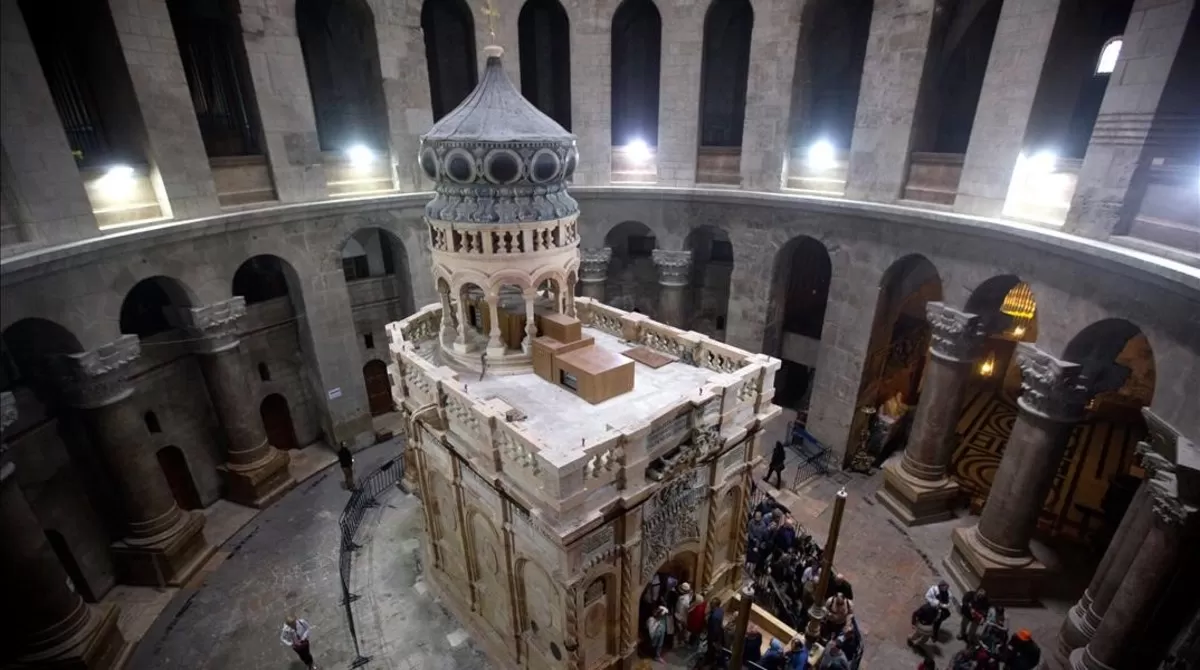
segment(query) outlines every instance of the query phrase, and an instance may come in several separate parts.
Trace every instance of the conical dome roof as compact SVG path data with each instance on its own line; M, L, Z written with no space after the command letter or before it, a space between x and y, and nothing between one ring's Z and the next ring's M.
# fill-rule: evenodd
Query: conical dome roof
M560 219L578 212L578 205L566 192L566 182L573 174L577 161L576 137L539 110L518 92L504 72L501 61L502 49L488 46L486 64L479 84L462 103L433 126L421 139L420 167L435 183L437 196L426 207L426 217L443 221L486 224L515 223Z

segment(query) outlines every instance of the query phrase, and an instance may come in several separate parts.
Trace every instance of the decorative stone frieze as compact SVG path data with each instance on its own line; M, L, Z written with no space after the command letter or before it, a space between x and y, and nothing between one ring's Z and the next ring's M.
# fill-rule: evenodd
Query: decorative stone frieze
M987 336L982 317L953 308L941 302L929 302L926 306L926 315L932 329L930 352L934 356L950 362L970 363L978 356L980 348Z
M671 250L655 249L652 253L652 259L658 271L660 285L672 287L684 287L690 285L690 280L692 261L692 252L687 250Z
M579 254L580 258L579 279L582 283L595 283L607 281L608 270L612 255L612 250L609 246L600 248L579 248Z
M1060 360L1027 343L1020 343L1017 348L1018 363L1022 373L1022 389L1018 402L1020 408L1036 416L1059 422L1069 423L1079 421L1082 417L1091 393L1081 374L1081 365Z
M705 491L702 467L681 475L662 486L646 503L643 511L642 536L644 547L642 554L641 581L645 582L679 545L700 539L699 505Z
M237 347L239 343L239 323L246 313L245 299L240 295L227 300L199 307L179 309L176 314L178 324L194 341L193 348L198 353L218 353Z
M140 356L140 342L136 335L123 335L111 343L87 352L64 355L58 359L69 402L76 407L86 409L97 408L116 403L130 396L133 390L127 379L130 364Z

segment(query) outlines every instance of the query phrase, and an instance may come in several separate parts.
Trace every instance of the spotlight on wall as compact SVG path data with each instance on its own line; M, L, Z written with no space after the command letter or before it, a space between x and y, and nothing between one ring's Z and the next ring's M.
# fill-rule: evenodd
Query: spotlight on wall
M1049 174L1053 172L1056 165L1058 157L1054 151L1046 150L1041 150L1026 159L1026 165L1030 172L1034 174Z
M829 169L836 166L837 162L836 150L830 141L823 139L817 141L809 147L807 154L807 162L810 167L815 169L822 170Z
M630 159L639 164L644 164L650 161L653 156L650 148L644 140L640 139L634 139L625 145L624 149Z
M113 197L125 197L131 192L134 186L136 173L133 167L126 165L114 165L107 170L104 175L99 178L98 183L106 196Z
M360 143L349 146L345 153L352 167L361 169L371 165L375 160L375 153L368 147Z

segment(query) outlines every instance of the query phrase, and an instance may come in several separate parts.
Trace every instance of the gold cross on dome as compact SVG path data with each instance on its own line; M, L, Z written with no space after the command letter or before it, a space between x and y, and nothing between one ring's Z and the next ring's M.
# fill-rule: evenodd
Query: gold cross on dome
M490 37L494 43L496 37L495 26L496 19L500 16L499 12L494 7L491 0L485 0L484 8L480 11L487 17Z

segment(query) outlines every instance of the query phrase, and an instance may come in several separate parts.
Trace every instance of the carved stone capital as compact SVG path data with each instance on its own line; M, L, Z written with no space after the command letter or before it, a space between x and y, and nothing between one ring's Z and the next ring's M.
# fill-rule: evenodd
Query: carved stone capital
M228 300L193 308L179 308L175 314L177 325L195 340L192 348L198 353L217 353L231 349L238 345L239 322L246 313L245 297L236 296Z
M659 276L659 284L663 286L682 287L690 284L690 280L692 260L692 251L684 251L655 249L652 253L652 259L658 270Z
M926 315L932 329L932 335L930 349L933 356L950 362L963 363L973 362L978 356L981 345L988 336L981 316L961 311L940 302L927 302L926 307Z
M140 356L140 342L136 335L123 335L113 342L93 350L81 353L63 355L57 360L67 391L66 395L70 403L76 407L88 409L101 407L118 402L129 396L133 392L128 380L129 365Z
M1075 422L1082 419L1085 407L1091 395L1090 389L1081 376L1082 369L1080 365L1060 360L1027 343L1020 343L1017 348L1017 356L1022 375L1022 389L1018 402L1019 408L1036 416L1060 422Z
M10 391L0 392L0 432L16 421L18 417L18 409L14 394Z
M1175 463L1178 443L1181 436L1180 432L1160 417L1148 407L1143 407L1141 412L1147 427L1147 434L1143 443L1139 443L1139 454L1143 453L1142 445L1144 444L1146 450L1152 450L1171 463Z
M1192 530L1197 511L1197 507L1181 497L1178 488L1176 476L1173 472L1157 471L1148 482L1153 502L1153 508L1158 522L1165 527L1176 530Z
M609 266L612 256L612 250L609 246L600 248L579 248L580 262L578 279L583 283L598 283L606 281Z

